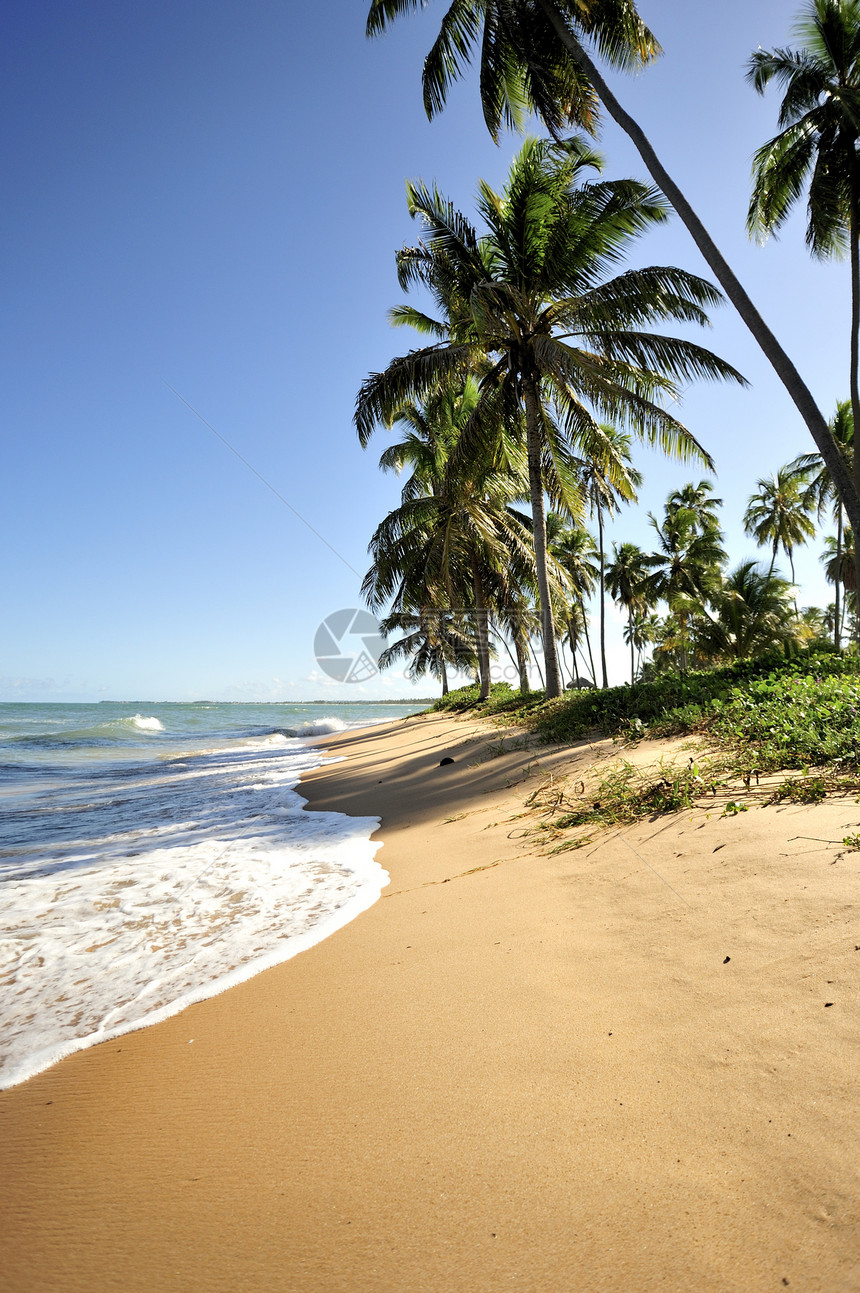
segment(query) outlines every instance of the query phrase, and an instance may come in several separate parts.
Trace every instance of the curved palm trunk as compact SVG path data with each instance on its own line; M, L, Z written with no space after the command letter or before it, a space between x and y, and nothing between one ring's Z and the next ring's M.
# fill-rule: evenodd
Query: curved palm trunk
M599 537L599 576L600 598L600 651L602 671L602 689L608 689L608 679L605 642L605 561L602 510L599 499L596 503Z
M835 584L834 631L834 646L836 651L841 650L841 582L840 575L842 563L843 526L842 506L838 503L837 508L837 577Z
M522 382L526 416L527 450L537 580L539 593L543 648L546 678L546 697L557 698L561 693L551 599L548 580L546 527L540 454L538 399L536 384L531 376Z
M620 105L590 58L569 29L553 0L537 0L572 59L587 78L608 113L634 144L649 172L684 224L709 267L779 377L810 431L856 533L860 517L860 473L852 479L827 423L794 365L764 321L703 224L681 191L666 171L640 126ZM852 255L856 247L856 238L852 238Z
M477 558L473 552L472 559L473 589L475 600L475 638L479 672L480 700L488 699L490 692L490 668L488 622L488 616L483 591L483 585Z

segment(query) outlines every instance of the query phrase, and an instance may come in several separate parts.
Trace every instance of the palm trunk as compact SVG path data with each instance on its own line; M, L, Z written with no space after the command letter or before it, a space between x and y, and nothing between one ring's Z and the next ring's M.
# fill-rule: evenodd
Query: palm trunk
M442 697L447 696L449 692L449 688L446 664L444 657L441 660L441 671Z
M858 200L858 191L860 184L858 177L858 166L855 155L850 180L849 230L850 242L851 300L850 383L850 391L853 425L860 428L860 379L858 375L860 355L860 246L858 242L860 235L860 204ZM860 453L854 452L853 470L855 487L860 491ZM855 587L860 589L860 545L855 544ZM857 617L856 632L860 643L860 617Z
M540 661L538 656L534 649L533 644L529 638L528 644L529 650L533 660L539 676L541 684L541 688L545 690L545 682L543 673L540 666Z
M572 664L572 677L571 681L575 684L578 678L578 672L576 654L576 644L578 640L577 632L572 618L568 618L568 635L571 648Z
M602 672L602 689L608 689L608 679L605 642L605 560L602 509L598 498L596 506L599 536L599 576L600 598L600 649Z
M841 613L840 609L841 591L841 577L843 532L842 506L837 502L837 578L835 582L834 645L836 651L841 651Z
M788 553L790 564L792 583L794 593L793 597L795 613L795 617L798 617L798 610L796 590L796 581L794 564L793 559L793 549L789 546Z
M649 172L691 235L705 261L776 372L807 426L828 470L856 533L860 533L860 472L852 479L829 427L794 365L766 324L688 201L666 171L640 126L620 105L594 64L568 27L562 14L552 0L537 0L574 62L590 83L608 113L634 144ZM856 238L852 238L852 255L856 247Z
M596 673L592 650L588 625L588 619L584 611L584 604L582 604L583 614L583 625L586 644L591 671L592 682L596 687Z
M635 683L635 661L634 648L633 617L632 608L628 608L628 623L630 639L631 667L631 688Z
M546 524L541 470L538 395L534 376L528 376L522 381L526 415L527 451L537 580L539 593L543 648L546 677L546 698L556 698L561 694L547 562Z
M528 674L528 664L527 649L524 644L522 630L517 630L514 636L514 642L519 680L520 694L527 694L531 691Z
M490 667L487 611L483 593L483 587L477 558L473 552L472 559L473 589L475 600L475 638L478 661L480 686L480 700L488 699L490 692Z

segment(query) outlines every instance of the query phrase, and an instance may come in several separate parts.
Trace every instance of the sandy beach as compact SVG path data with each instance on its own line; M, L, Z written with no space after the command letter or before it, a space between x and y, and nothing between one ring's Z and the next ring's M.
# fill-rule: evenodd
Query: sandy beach
M302 785L311 807L382 816L380 862L392 879L376 906L308 952L168 1021L82 1052L0 1096L0 1286L7 1290L274 1290L292 1293L527 1293L687 1291L706 1293L860 1290L860 992L860 856L839 842L860 826L860 807L853 799L752 809L732 817L698 809L603 833L583 849L552 854L524 801L549 777L571 777L616 752L609 742L568 750L506 748L489 724L434 716L324 738L325 747L343 759L312 772ZM642 743L635 758L656 758L660 750Z

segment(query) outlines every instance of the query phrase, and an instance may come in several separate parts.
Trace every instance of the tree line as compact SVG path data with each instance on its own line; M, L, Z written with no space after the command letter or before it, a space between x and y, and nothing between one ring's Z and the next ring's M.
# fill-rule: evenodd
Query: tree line
M623 69L645 65L660 49L629 0L453 0L424 66L424 100L429 116L443 108L448 88L477 53L483 114L492 135L538 116L550 138L526 138L500 191L478 184L475 219L421 182L408 185L408 204L421 236L397 253L398 281L413 298L390 311L392 323L416 330L423 342L366 379L357 398L355 424L363 446L381 425L402 434L381 456L381 468L407 474L399 505L376 527L363 593L394 640L381 663L405 659L412 673L432 672L446 685L450 665L473 670L488 695L492 653L505 649L526 689L533 639L540 639L539 669L548 698L583 678L606 687L605 610L607 593L625 608L633 680L646 645L654 647L650 668L680 667L749 655L773 645L824 637L827 616L799 611L792 597L794 548L814 534L814 521L832 510L838 527L827 569L836 581L831 640L841 647L847 590L857 586L852 535L860 516L852 430L857 409L860 291L858 142L860 127L860 0L810 0L797 23L800 48L755 52L747 72L756 90L781 85L780 132L757 152L747 228L757 237L777 229L803 193L807 193L807 241L814 256L850 253L852 298L850 397L828 422L639 128L609 91L591 54ZM630 459L633 439L713 471L712 457L670 410L684 386L695 380L745 381L736 369L700 344L666 331L674 326L705 325L724 293L739 311L803 415L817 448L759 484L744 517L747 532L772 551L769 569L747 561L729 572L711 482L692 483L669 497L650 554L625 542L605 552L605 518L635 499L641 480ZM722 288L676 267L625 268L632 247L675 208ZM601 105L629 133L658 187L633 179L604 179L604 161L591 144ZM374 35L420 0L373 0L367 30ZM595 663L585 603L597 589L600 611L598 659ZM791 563L791 585L775 569L780 548Z

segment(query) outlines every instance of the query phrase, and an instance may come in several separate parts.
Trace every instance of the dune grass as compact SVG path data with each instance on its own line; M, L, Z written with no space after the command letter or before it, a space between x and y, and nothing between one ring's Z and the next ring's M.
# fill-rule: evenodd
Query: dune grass
M661 676L638 684L599 691L575 691L547 703L541 691L522 696L503 683L494 687L488 701L481 702L476 688L464 688L435 703L433 710L482 714L525 727L538 741L556 745L609 736L624 744L688 735L703 738L695 755L679 765L662 763L642 771L622 758L587 794L570 797L555 784L535 793L530 806L545 817L542 827L555 839L568 828L617 825L719 799L723 813L745 812L748 801L816 803L832 792L860 789L860 656L802 652L791 656L776 654L719 669ZM556 847L577 847L586 840L579 837ZM772 780L777 773L789 774L780 782Z

